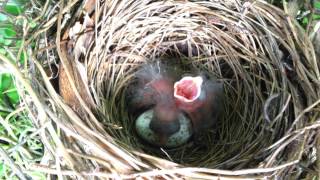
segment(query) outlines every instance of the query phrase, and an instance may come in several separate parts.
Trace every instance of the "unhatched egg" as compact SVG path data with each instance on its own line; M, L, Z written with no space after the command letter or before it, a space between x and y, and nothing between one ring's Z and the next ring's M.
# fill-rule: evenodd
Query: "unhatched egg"
M137 119L135 123L135 127L137 132L140 137L149 143L154 145L161 146L159 143L159 137L151 130L149 126L153 116L153 110L151 109L141 114ZM171 148L179 146L187 142L190 137L191 137L192 133L192 125L190 120L182 113L179 116L180 127L179 131L169 136L164 146L165 147Z

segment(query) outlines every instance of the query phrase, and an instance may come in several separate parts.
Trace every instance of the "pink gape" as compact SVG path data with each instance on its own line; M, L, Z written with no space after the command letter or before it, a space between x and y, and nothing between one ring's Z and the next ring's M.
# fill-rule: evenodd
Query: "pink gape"
M203 81L202 77L198 76L199 77L194 77L186 76L188 77L184 77L179 81L174 84L174 97L178 99L185 102L191 102L198 98L200 95L201 90L201 86Z

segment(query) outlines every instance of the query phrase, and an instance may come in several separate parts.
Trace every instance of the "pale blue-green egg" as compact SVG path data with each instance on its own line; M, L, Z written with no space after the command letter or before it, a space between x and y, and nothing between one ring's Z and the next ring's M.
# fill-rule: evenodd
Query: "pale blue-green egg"
M151 120L153 116L153 110L151 109L141 114L137 119L135 123L135 126L137 133L141 138L150 143L159 146L159 138L149 127ZM192 125L190 119L186 117L182 112L179 116L180 127L179 131L168 137L167 143L163 146L166 147L171 148L179 146L187 142L190 137L191 137L192 133Z

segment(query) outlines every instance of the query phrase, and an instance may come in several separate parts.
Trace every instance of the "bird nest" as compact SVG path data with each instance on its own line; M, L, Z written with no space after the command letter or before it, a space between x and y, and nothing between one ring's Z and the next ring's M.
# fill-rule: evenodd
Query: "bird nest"
M263 1L244 2L238 1L136 1L91 1L81 3L59 4L59 10L53 9L52 18L45 23L43 32L48 38L39 37L38 50L30 62L30 71L26 76L31 79L33 88L27 88L28 93L24 94L25 103L30 109L29 113L36 126L43 129L39 135L45 146L45 157L41 164L29 166L29 170L35 170L55 175L87 179L88 177L111 178L197 178L212 179L216 177L237 178L288 177L305 177L307 173L314 173L313 169L318 162L315 157L320 154L316 146L318 137L317 132L320 126L319 111L320 73L313 46L298 24L281 10ZM173 62L187 71L192 70L206 71L224 84L224 110L213 130L203 135L201 147L191 141L180 147L169 149L150 146L140 141L133 128L134 121L127 112L126 90L132 81L134 74L142 65L157 60ZM51 71L55 63L59 63L59 91L55 90L55 83ZM56 48L48 48L46 44L56 37ZM71 13L73 18L68 18Z

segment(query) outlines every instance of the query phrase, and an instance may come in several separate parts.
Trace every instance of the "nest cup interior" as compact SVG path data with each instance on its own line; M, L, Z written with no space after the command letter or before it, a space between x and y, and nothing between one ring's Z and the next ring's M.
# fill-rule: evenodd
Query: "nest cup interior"
M202 134L201 143L197 142L196 144L192 141L180 147L169 149L164 149L166 154L159 148L153 147L145 143L139 138L135 132L134 125L135 118L128 115L126 92L127 85L120 87L118 91L119 95L110 94L113 104L107 108L107 112L113 112L111 116L107 115L113 124L124 128L118 129L109 128L109 132L120 144L124 143L131 148L138 150L180 163L196 166L217 167L230 168L237 164L237 159L239 164L243 164L242 156L249 157L251 162L259 156L263 159L263 154L260 150L267 147L279 138L284 133L284 129L280 128L289 125L282 121L270 122L263 117L263 106L268 97L268 89L271 89L272 84L267 84L262 80L250 75L250 69L241 73L247 73L246 78L252 78L252 81L247 84L239 75L237 72L233 72L232 69L225 60L219 60L218 65L225 65L224 69L227 73L222 72L218 77L224 84L225 97L224 104L221 104L224 110L213 128L205 134ZM203 57L201 61L191 58L185 60L189 62L197 61L186 66L191 66L191 69L199 69L206 72L215 78L219 72L217 69L209 70L208 64L213 62L207 57ZM286 93L281 93L280 87L272 93L280 93L272 101L267 113L270 119L275 118L281 109L280 98L287 98ZM275 137L270 129L271 127L279 128ZM123 77L124 84L130 85L131 79ZM178 58L171 61L178 61L177 67L181 61ZM228 161L232 161L232 166L229 165ZM141 66L138 63L137 70ZM263 73L268 73L265 69ZM110 101L104 102L109 103Z
M299 73L293 66L293 62L302 67L309 65L308 58L301 58L298 54L299 49L293 49L292 45L288 39L292 37L286 25L282 25L278 18L285 18L282 14L262 2L257 2L248 6L230 3L200 2L196 3L164 2L134 2L113 6L101 16L98 25L98 38L86 60L90 84L94 84L100 106L99 111L108 132L121 147L129 151L140 151L186 165L198 166L214 168L237 169L245 167L255 167L270 156L272 149L266 149L281 138L291 127L297 111L309 104L308 96L305 92L310 91L309 86L303 86L299 81L305 73L303 68ZM147 145L138 138L134 130L134 119L128 115L126 103L126 90L134 78L134 74L144 63L149 63L156 59L161 59L171 61L187 70L194 70L205 71L224 83L224 110L214 129L203 136L202 146L198 146L191 142L178 148L161 150ZM130 9L130 11L124 11L120 9Z

